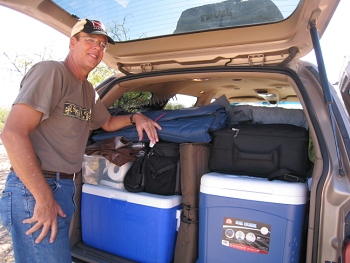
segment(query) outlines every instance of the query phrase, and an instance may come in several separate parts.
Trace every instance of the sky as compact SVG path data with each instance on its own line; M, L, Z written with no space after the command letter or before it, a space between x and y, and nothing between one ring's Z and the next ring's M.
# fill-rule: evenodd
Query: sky
M2 41L0 41L0 106L10 106L17 95L21 79L21 75L15 72L13 67L5 55L5 53L13 60L16 54L19 55L32 54L38 54L43 56L44 52L50 52L53 59L64 59L68 51L68 37L41 23L27 16L7 8L0 6L0 18L7 23L2 28ZM321 39L321 47L329 81L334 84L339 80L341 70L344 65L346 57L350 57L350 37L348 31L348 27L350 24L350 17L349 13L350 7L350 0L341 0L336 11L325 32ZM304 59L316 64L316 60L312 51Z

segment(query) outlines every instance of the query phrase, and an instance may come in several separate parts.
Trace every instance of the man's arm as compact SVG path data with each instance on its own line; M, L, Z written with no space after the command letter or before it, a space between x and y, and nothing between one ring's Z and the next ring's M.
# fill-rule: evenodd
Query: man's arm
M147 135L151 142L155 144L155 143L159 141L157 130L157 129L161 130L162 129L160 125L156 122L154 121L142 114L134 114L133 116L131 115L111 116L107 122L101 127L106 131L115 131L125 127L131 125L131 122L130 117L132 117L132 119L136 125L136 129L138 133L139 138L140 142L143 138L143 131L145 131Z
M57 215L64 217L66 216L59 205L55 200L51 189L47 183L39 166L29 135L39 123L42 117L42 113L25 104L17 104L13 106L7 119L2 133L1 138L9 157L12 166L23 183L33 195L36 201L33 217L24 220L23 223L37 223L25 233L29 235L42 227L44 227L35 242L40 243L51 229L50 243L52 243L56 237L57 233Z

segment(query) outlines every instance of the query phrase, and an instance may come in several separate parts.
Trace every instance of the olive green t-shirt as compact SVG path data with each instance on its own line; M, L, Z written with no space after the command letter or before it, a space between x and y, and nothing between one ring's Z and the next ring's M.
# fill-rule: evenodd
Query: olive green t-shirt
M73 173L80 170L85 149L90 130L95 129L100 127L108 121L110 115L108 111L101 102L98 95L90 83L86 79L82 82L78 79L68 67L65 62L51 61L44 61L35 65L31 69L24 77L21 83L21 88L14 104L24 103L43 113L43 116L40 123L30 135L31 140L42 170L53 171L67 173Z

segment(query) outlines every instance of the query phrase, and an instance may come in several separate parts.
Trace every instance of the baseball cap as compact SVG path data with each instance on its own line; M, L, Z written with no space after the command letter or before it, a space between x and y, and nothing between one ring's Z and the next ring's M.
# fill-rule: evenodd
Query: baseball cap
M108 36L104 26L102 23L96 20L82 19L76 23L72 29L71 33L71 37L75 35L80 32L83 32L88 34L103 35L107 37L108 41L108 43L115 44L114 40L110 37Z

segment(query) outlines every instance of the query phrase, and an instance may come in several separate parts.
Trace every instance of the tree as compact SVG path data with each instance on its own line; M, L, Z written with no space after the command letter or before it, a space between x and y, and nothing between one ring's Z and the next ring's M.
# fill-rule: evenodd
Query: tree
M168 102L165 108L167 110L173 110L186 108L186 106L184 104L178 103L169 102L169 104Z
M128 36L128 32L131 30L125 26L127 18L125 17L124 16L121 23L114 21L106 26L108 32L110 32L112 36L112 38L118 41L126 41L131 39ZM143 38L148 36L145 33L141 35L140 34L139 38Z
M0 132L2 131L6 120L9 113L10 109L5 107L0 107Z
M18 53L10 54L6 52L3 52L3 55L9 63L5 68L7 70L18 74L22 77L28 72L33 65L40 61L51 60L63 60L63 58L57 57L53 51L52 47L44 47L40 53L32 53L31 55L27 54L22 54ZM102 81L116 73L116 71L105 64L105 63L101 62L94 70L89 73L88 80L93 84L91 85L95 86Z
M116 70L107 66L105 63L101 62L95 69L91 71L88 77L88 79L92 84L95 87L97 87L95 86L109 77L115 74L116 74Z
M174 103L170 101L171 97L163 98L152 98L152 93L148 92L127 92L122 97L115 101L112 107L118 111L122 110L123 111L134 112L141 108L152 110L162 109L166 105L166 109L178 109L186 107L180 103ZM49 60L62 60L64 58L56 56L52 47L45 47L38 52L30 54L21 54L17 53L11 54L3 52L3 55L9 63L6 69L10 71L18 74L22 77L26 74L33 65L40 61ZM119 72L114 69L109 67L105 63L101 62L94 70L90 72L88 79L95 88L100 83ZM129 30L125 26L126 18L124 18L120 24L114 22L113 25L108 27L108 31L113 35L113 38L119 41L124 41L128 39L127 34Z
M61 58L56 58L52 46L50 47L44 47L39 53L35 52L30 55L27 53L15 53L11 54L7 52L3 52L3 55L7 60L10 64L10 66L6 67L6 70L20 74L22 76L24 76L29 70L33 65L40 61L47 60L59 59Z
M114 108L118 110L116 111L136 112L138 109L143 108L148 108L150 103L150 99L152 98L152 94L149 92L126 92L118 99L113 103L112 108Z

